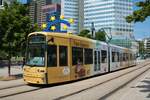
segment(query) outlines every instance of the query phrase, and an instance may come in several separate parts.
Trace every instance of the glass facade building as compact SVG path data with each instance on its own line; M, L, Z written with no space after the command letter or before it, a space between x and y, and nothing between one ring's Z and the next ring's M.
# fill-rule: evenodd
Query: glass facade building
M14 0L0 0L0 9L3 9L4 2L6 2L8 5L12 3Z
M111 29L111 34L115 37L122 36L126 38L129 38L133 36L133 23L127 23L125 19L125 17L131 14L132 14L133 11L132 6L133 8L133 4L132 0L34 0L37 2L33 2L30 8L31 14L38 18L37 19L37 20L33 21L39 23L41 26L41 22L38 21L43 18L41 13L38 15L41 11L42 6L54 4L60 4L61 10L61 15L64 15L66 20L73 18L75 21L75 23L71 25L72 26L68 28L68 31L74 33L78 33L82 30L84 29L88 29L91 30L92 23L93 23L96 30L97 31L102 28L105 28L109 33ZM106 29L110 28L109 29L109 30ZM33 19L34 20L34 16Z
M75 23L71 25L72 26L68 28L68 30L69 32L78 33L79 27L79 23L78 25L79 21L79 5L78 0L61 0L61 15L64 15L66 20L71 19L69 18L73 18L75 21Z
M0 5L2 5L2 0L0 0Z
M84 20L84 28L89 29L91 29L91 23L95 23L94 24L96 31L97 31L102 28L107 29L111 29L111 32L112 36L116 37L121 36L126 36L124 37L128 38L132 37L133 33L133 24L131 23L127 23L125 19L125 17L131 14L132 14L133 10L132 8L133 6L132 0L84 0L84 15L85 19Z

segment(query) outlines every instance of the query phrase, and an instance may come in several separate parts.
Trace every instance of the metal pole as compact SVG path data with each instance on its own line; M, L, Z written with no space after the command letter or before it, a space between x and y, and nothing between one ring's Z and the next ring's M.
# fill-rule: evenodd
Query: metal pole
M9 41L9 49L8 62L8 74L10 77L11 74L11 70L10 72L11 68L11 46Z
M111 27L107 27L105 28L101 28L104 32L108 39L108 41L106 41L106 42L108 46L108 72L110 72L110 42L112 38L111 31ZM106 33L104 29L109 29L110 35L110 36Z
M111 37L108 36L109 38L108 37L109 41L107 42L108 46L108 72L110 72L110 45L109 45L112 38L111 32L111 28L109 28L110 33Z
M94 21L93 23L92 21L91 26L92 37L95 38L95 32Z

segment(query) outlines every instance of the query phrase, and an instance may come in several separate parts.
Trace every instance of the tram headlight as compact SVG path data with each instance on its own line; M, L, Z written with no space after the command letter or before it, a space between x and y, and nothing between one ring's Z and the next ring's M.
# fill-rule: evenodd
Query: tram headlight
M41 70L39 69L36 71L43 73L45 72L45 70Z

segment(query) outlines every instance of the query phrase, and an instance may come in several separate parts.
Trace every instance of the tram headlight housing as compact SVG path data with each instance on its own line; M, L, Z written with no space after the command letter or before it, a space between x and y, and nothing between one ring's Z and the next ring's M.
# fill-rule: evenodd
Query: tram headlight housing
M41 69L38 69L37 72L44 73L45 73L45 70Z

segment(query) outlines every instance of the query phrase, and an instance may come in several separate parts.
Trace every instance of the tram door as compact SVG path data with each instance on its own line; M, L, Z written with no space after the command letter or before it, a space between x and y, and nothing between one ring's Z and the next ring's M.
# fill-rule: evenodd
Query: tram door
M70 68L68 66L68 47L64 45L63 46L59 45L60 46L56 45L48 45L47 52L47 82L50 83L55 83L62 82L70 80Z
M100 51L98 50L94 50L94 71L100 71Z

